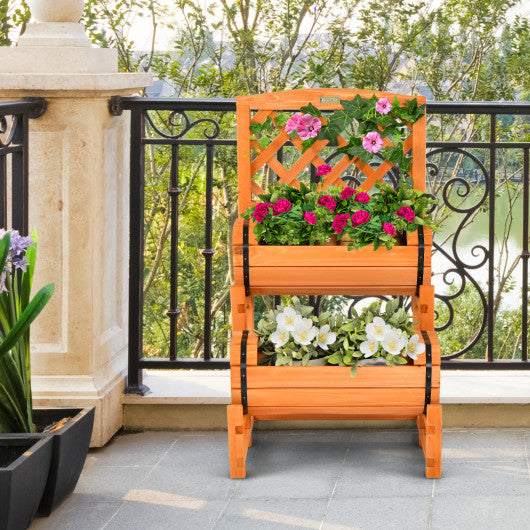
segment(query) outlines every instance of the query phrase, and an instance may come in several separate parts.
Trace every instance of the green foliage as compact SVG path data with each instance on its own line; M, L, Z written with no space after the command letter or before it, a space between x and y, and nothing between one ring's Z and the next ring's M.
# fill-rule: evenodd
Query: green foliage
M0 295L0 432L32 432L34 428L32 418L31 374L30 365L30 326L48 302L54 292L54 285L50 284L40 289L36 296L30 302L30 294L33 278L36 254L36 247L30 247L26 253L29 264L26 271L6 272L5 285L7 290ZM4 270L10 247L10 233L8 232L0 243L0 271Z

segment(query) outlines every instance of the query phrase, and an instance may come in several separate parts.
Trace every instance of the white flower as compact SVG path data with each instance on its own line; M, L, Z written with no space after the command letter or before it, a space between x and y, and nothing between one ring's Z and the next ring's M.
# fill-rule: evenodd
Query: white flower
M328 345L333 344L336 340L336 334L330 331L330 326L327 324L319 329L316 337L316 341L317 345L324 350L328 350Z
M379 348L379 344L377 340L369 340L362 342L360 345L360 350L364 355L365 358L368 358L372 356L377 352Z
M300 323L309 329L309 328L313 327L313 322L311 318L302 318L301 316L300 321Z
M297 323L293 332L292 333L294 339L298 344L303 345L309 345L315 337L317 331L317 327L312 327L308 328L304 322Z
M290 333L287 329L283 328L279 328L270 335L270 339L273 343L276 349L284 345L288 342Z
M385 332L392 328L380 317L374 317L373 322L366 325L366 333L368 341L375 341L373 340L381 341L383 340Z
M278 328L284 329L288 331L292 331L295 329L295 325L302 319L301 315L292 307L286 307L283 312L278 314L276 317L276 321L278 325Z
M415 361L418 355L424 353L425 349L425 344L420 342L419 341L419 334L414 334L416 335L411 336L406 346L406 354Z
M389 329L386 330L382 341L382 346L384 350L393 355L399 355L405 346L406 344L406 339L400 334L398 330L389 326Z

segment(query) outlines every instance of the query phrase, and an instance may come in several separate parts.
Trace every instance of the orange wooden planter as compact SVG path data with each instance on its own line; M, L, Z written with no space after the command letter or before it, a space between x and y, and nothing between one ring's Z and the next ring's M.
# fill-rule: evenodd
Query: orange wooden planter
M234 283L232 287L232 318L231 369L232 405L228 406L228 423L231 478L244 478L246 474L245 462L254 421L286 419L416 419L419 431L419 442L425 453L427 478L436 478L441 476L441 408L439 404L440 358L439 344L434 329L434 290L430 284L432 235L428 229L424 234L424 252L416 234L409 235L406 246L396 246L391 250L366 248L349 252L346 246L259 246L249 228L248 255L248 277L245 282L243 220L239 219L234 226ZM257 337L254 333L253 296L266 294L360 294L411 295L417 331L429 345L427 352L412 364L393 367L358 367L356 378L351 378L347 367L290 367L258 366ZM287 109L296 110L310 102L324 110L339 106L320 103L322 96L339 96L343 99L351 99L358 93L364 97L371 97L373 93L353 90L318 89L304 90L238 98L238 142L239 212L252 204L253 195L263 192L253 179L254 174L267 163L283 181L295 186L296 177L307 164L321 165L319 153L326 142L316 142L288 171L277 159L276 152L289 138L284 132L264 150L250 143L249 125L252 119L262 121L275 111ZM413 125L407 144L413 150L412 175L416 189L425 190L425 118ZM343 157L326 178L326 184L341 185L340 174L353 162L368 176L361 188L367 190L392 167L385 161L375 170ZM375 93L379 97L394 98L394 94ZM410 97L396 96L403 102Z

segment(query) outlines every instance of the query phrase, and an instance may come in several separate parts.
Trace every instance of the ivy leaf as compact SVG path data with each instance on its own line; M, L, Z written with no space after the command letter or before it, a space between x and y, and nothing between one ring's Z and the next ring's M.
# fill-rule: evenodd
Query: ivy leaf
M317 137L313 137L303 141L302 144L302 153L303 153L316 142L318 138Z
M249 127L250 131L255 134L257 134L261 133L262 129L262 124L261 124L257 122L252 122Z
M263 148L266 148L270 143L269 137L263 136L258 140L259 145Z
M276 116L275 121L276 126L281 127L285 126L286 122L288 121L288 117L284 114L283 113Z
M365 110L367 106L367 104L370 105L369 101L365 100L359 95L357 94L353 100L341 100L341 104L348 114L353 118L360 120L364 117Z
M304 106L300 108L301 113L309 114L315 117L319 117L322 116L322 112L311 103L310 103L306 106Z

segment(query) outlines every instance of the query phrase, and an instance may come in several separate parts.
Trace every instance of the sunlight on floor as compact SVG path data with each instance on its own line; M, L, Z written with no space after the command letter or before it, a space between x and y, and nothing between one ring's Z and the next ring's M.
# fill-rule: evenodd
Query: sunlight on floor
M130 490L123 498L123 500L132 501L169 506L173 507L184 508L192 510L199 510L204 507L207 501L154 490L134 489L136 490Z

